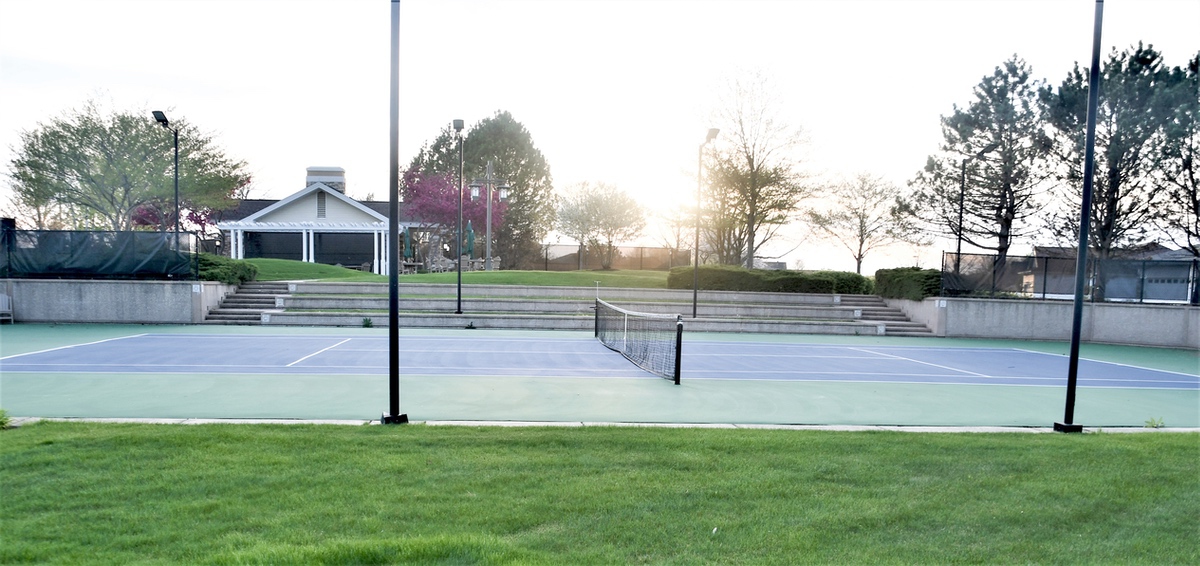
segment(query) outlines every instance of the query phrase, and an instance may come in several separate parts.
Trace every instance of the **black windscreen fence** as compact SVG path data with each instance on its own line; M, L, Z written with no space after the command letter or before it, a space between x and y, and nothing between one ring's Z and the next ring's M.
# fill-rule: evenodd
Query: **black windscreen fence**
M198 239L192 233L150 232L47 231L5 229L0 236L0 276L14 278L134 279L176 279L193 280L198 278Z
M976 254L956 254L947 252L943 255L942 276L942 296L1001 297L1073 300L1076 277L1076 259L1070 258L1028 256L1009 256L1001 260L998 255ZM1091 301L1180 303L1200 304L1200 260L1165 260L1089 259L1085 271L1085 299Z

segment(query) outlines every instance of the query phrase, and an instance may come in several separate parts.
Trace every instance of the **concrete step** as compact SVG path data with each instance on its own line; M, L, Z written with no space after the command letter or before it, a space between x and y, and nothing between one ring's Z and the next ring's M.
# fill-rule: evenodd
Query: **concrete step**
M464 285L462 291L461 315L453 315L459 305L456 285L436 284L404 284L400 286L401 325L405 327L571 329L590 329L595 294L620 307L635 311L682 315L690 331L891 335L895 332L933 334L878 296L701 291L697 294L699 319L691 319L693 294L690 290L565 287L529 287L494 285ZM296 282L288 284L281 303L263 316L265 325L361 326L364 318L370 318L374 326L387 325L387 283L342 283Z
M239 295L229 295L220 303L224 306L238 304L242 305L261 306L265 308L274 308L276 304L276 298L273 296L264 297Z
M226 296L218 307L209 311L205 319L205 323L218 324L255 325L261 324L262 312L276 308L276 297L288 294L290 285L286 282L249 282L239 286L235 292Z

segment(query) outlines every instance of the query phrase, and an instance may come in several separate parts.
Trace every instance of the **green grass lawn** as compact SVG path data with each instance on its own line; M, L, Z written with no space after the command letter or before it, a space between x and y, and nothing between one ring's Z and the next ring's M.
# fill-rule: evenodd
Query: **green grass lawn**
M466 272L462 274L464 284L499 285L573 286L592 287L599 281L601 286L613 288L665 288L668 274L664 271L632 270L555 272L551 271L533 271L503 270L488 272ZM287 260L257 258L246 260L258 268L258 281L313 280L355 282L388 282L388 277L334 266ZM435 283L454 284L458 279L457 272L402 275L399 283Z
M736 564L993 563L1194 564L1200 561L1200 435L1189 433L1105 434L952 434L633 428L495 428L410 426L139 425L39 423L0 433L0 485L3 489L1 563L388 564Z

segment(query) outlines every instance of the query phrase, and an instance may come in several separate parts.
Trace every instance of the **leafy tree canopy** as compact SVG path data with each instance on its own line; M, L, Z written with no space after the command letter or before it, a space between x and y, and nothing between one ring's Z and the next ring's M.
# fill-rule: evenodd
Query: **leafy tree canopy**
M73 227L128 230L149 225L164 230L176 225L174 194L174 145L172 132L164 130L147 112L105 111L94 101L89 101L79 110L73 110L23 133L10 166L9 180L14 192L14 204L43 229L56 221ZM245 193L251 180L244 162L231 160L216 145L214 139L177 115L169 124L179 132L179 178L180 208L185 218L202 219L214 209L229 208L233 199ZM54 211L67 211L56 220Z
M527 266L541 256L541 243L553 225L555 207L552 180L548 163L533 142L532 135L506 111L498 111L495 115L471 126L464 136L463 158L465 182L485 176L487 162L492 161L494 178L505 180L510 187L507 209L493 248L502 259L504 268L519 268ZM435 139L424 147L412 161L410 168L425 173L457 174L459 161L456 133L448 125Z

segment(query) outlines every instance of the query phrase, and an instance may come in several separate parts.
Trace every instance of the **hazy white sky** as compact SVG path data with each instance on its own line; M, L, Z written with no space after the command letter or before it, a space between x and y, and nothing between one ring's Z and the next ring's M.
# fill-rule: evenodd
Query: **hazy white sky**
M1074 64L1089 62L1095 0L401 0L401 165L454 118L474 123L504 109L525 125L550 164L556 188L582 181L606 181L629 192L651 207L671 206L694 199L697 149L709 127L721 85L746 69L770 76L786 106L780 117L808 132L804 158L811 173L827 180L867 171L903 186L941 142L939 117L966 103L981 78L1015 53L1026 60L1037 76L1057 85ZM345 167L350 195L387 197L390 6L389 0L0 0L0 167L6 173L19 134L94 97L130 111L164 110L214 134L230 156L248 162L257 198L282 198L303 187L305 167L323 165ZM1144 41L1163 51L1169 65L1180 65L1200 48L1200 0L1109 0L1105 2L1103 52ZM849 255L827 243L807 242L785 259L813 268L854 269ZM865 271L913 263L915 252L901 249L869 257ZM941 245L921 256L926 267L937 260ZM798 239L779 241L774 253L789 251Z

